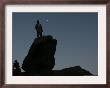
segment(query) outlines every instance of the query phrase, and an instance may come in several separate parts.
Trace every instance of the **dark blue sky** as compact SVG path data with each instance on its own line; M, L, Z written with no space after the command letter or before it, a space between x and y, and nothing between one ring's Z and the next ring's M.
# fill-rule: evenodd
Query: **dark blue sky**
M12 24L13 30L13 52L12 51L13 56L13 60L17 59L20 63L21 64L27 54L30 47L33 41L36 36L35 26L37 18L38 20L39 18L41 25L42 23L43 31L44 29L43 35L52 35L57 41L58 42L56 51L55 56L56 64L54 68L55 69L60 69L72 66L80 65L83 68L90 71L90 72L94 74L98 74L98 14L96 13L55 13L22 13L18 12L20 13L13 13L13 26Z

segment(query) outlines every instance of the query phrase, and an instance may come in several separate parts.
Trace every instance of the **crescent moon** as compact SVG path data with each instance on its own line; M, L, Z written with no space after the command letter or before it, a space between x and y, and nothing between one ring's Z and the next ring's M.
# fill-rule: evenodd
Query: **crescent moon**
M46 19L46 22L48 22L48 19Z

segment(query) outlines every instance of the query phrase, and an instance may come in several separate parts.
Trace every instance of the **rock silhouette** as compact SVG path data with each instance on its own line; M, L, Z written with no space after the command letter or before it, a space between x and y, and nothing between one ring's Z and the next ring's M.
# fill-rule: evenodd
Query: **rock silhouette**
M22 69L26 72L21 72L21 69L18 62L17 63L17 59L14 63L13 66L14 70L13 68L13 75L16 76L90 76L94 75L92 74L88 71L84 69L79 66L70 67L59 70L51 70L53 69L55 64L55 60L54 55L56 51L57 41L56 39L52 39L54 38L50 35L46 36L44 36L36 38L34 40L29 50L27 55L24 60L22 65Z
M91 76L94 74L92 74L88 71L84 69L79 66L70 67L59 70L51 70L54 68L55 64L55 60L54 55L56 51L57 41L56 39L52 39L54 38L50 35L46 36L44 36L36 38L34 40L29 50L27 55L24 60L22 65L22 69L26 72L21 72L21 69L17 60L15 60L15 62L13 64L13 75L16 76Z
M53 39L53 37L49 35L50 36L45 36L37 38L35 38L35 39L29 50L28 54L25 58L22 65L22 69L28 74L33 75L37 74L38 75L48 75L52 73L52 70L55 64L55 60L54 55L56 50L57 40L55 39Z
M65 68L61 70L54 70L53 75L56 76L81 76L94 75L92 74L88 71L84 69L83 69L79 66L75 66L73 67Z
M42 74L42 76L95 76L88 71L84 69L79 66L75 66L73 67L66 68L59 70L52 70L52 72L47 74ZM21 72L22 73L18 75L25 76L41 76L41 75L37 73L33 73Z
M22 67L22 69L26 72L22 72L21 75L26 76L82 76L93 75L90 72L84 69L83 69L79 66L77 66L66 68L59 70L52 70L55 64L55 60L54 55L56 51L57 41L56 39L53 39L53 37L49 35L50 36L46 36L35 38L34 41L31 46L28 53L23 62Z

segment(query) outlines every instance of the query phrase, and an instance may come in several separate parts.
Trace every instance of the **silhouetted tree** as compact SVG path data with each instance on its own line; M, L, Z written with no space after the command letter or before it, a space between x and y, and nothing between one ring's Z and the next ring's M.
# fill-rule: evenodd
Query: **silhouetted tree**
M16 59L13 64L13 75L20 75L21 71L21 69L19 65L19 63Z

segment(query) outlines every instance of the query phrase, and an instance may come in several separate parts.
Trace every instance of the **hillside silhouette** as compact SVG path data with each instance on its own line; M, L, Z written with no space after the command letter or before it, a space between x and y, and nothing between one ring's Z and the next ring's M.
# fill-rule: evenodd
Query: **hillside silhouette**
M22 66L23 67L20 67L18 61L16 60L13 64L13 75L16 76L81 76L94 75L92 74L88 71L84 69L83 69L79 66L77 66L66 68L59 70L53 70L53 69L55 65L55 58L54 56L56 51L57 43L57 39L54 39L53 36L50 35L44 36L42 34L43 31L42 26L39 22L37 19L37 23L35 27L37 32L37 38L35 38L28 52L28 53L24 59ZM21 72L21 69L25 70L23 71L25 72Z

